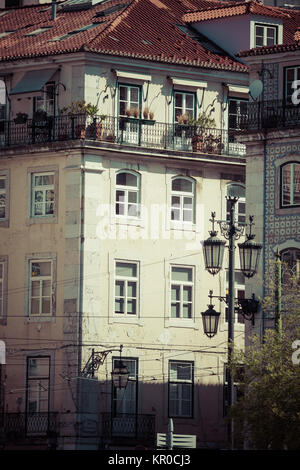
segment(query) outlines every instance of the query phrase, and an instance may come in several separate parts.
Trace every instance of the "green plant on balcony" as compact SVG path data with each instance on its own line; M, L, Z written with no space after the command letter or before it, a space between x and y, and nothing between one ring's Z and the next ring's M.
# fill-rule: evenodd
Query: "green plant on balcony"
M86 103L85 100L80 100L78 101L72 102L69 106L65 107L60 110L60 114L62 115L66 114L71 117L76 117L77 124L75 128L76 137L82 138L89 137L95 137L100 141L102 134L102 122L106 119L106 115L102 114L99 116L100 122L95 122L94 120L99 111L97 106L90 103ZM87 118L93 119L93 122L90 122L87 126Z
M189 121L189 125L194 127L193 131L192 140L192 147L194 152L203 151L204 149L204 140L205 142L205 149L210 153L215 150L215 145L219 145L219 137L215 138L215 136L211 133L207 134L207 129L215 129L216 125L215 119L211 117L204 112L198 115L198 118L194 118Z
M18 112L16 115L15 119L14 117L14 123L17 124L25 124L27 122L28 118L28 114L26 113Z

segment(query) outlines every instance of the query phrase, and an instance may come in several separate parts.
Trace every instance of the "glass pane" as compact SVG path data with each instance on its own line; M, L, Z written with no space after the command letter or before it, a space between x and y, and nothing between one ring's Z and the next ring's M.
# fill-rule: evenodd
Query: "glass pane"
M293 203L296 204L300 204L300 164L296 164L295 162L294 167L294 186Z
M5 189L5 178L0 178L0 189Z
M127 313L130 314L136 314L136 300L134 299L132 300L128 300L127 303Z
M121 86L119 88L119 92L120 100L126 101L127 99L127 87Z
M124 313L124 299L115 299L115 313Z
M288 164L282 168L282 204L285 205L289 205L290 203L290 199L291 179L291 166L292 165Z
M6 199L6 195L4 194L0 194L0 218L5 218L5 211Z
M172 181L172 189L173 191L177 191L192 192L193 190L193 186L192 182L182 178L177 178Z
M179 209L180 205L180 197L178 196L172 196L171 202L172 206L172 208L176 208L178 207Z
M125 191L117 190L116 193L116 201L120 202L124 202L125 200Z
M47 190L46 193L46 200L47 202L54 201L54 191L52 190Z
M193 214L192 211L188 210L183 210L183 221L186 222L192 222L193 218Z
M192 300L192 287L190 286L184 286L183 289L183 301L186 302L191 302Z
M172 303L171 306L171 318L179 318L180 316L180 303Z
M139 89L137 88L130 88L130 102L133 104L138 104L139 102Z
M45 296L49 297L51 293L51 281L43 281L42 284L42 296L45 297ZM35 282L31 283L33 284L37 283Z
M134 217L138 217L139 215L139 208L138 204L130 204L128 207L128 216Z
M192 316L192 305L190 304L183 304L182 310L182 314L183 318L191 318Z
M122 281L116 281L115 286L115 294L117 297L122 296L124 296L124 283L126 282Z
M54 183L54 175L48 174L50 175L45 175L42 177L43 185L53 185Z
M192 269L190 268L172 267L172 280L184 282L192 282Z
M40 275L43 276L50 276L51 274L51 262L41 262L39 263L40 269Z
M39 308L40 310L40 303L39 299L31 299L31 309L30 313L34 315L34 314L38 314L40 313Z
M121 172L123 173L118 173L116 179L116 183L117 185L128 186L137 187L137 176L133 174L125 172Z
M171 291L171 300L174 301L179 301L180 299L180 286L172 286Z
M130 277L136 277L137 275L137 265L133 263L125 263L117 262L116 265L116 274L117 276Z
M40 313L45 314L51 314L51 302L50 298L44 298L42 301L42 312Z
M186 110L192 110L193 112L194 106L194 96L191 94L187 94L186 97Z
M175 93L175 107L178 108L182 108L183 106L183 95L179 93Z
M129 191L128 192L128 202L133 203L137 203L137 192Z
M136 297L136 282L128 282L127 287L127 296L130 297Z
M44 192L42 191L35 191L34 196L35 203L36 202L42 202L44 198Z
M125 205L123 204L116 203L116 214L119 215L125 215Z

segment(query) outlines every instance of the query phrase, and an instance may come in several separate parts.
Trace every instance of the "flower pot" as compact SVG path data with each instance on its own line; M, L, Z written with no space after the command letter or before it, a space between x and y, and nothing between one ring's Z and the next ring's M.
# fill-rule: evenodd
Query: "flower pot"
M194 135L192 138L192 146L193 152L199 152L203 150L203 136L201 135Z

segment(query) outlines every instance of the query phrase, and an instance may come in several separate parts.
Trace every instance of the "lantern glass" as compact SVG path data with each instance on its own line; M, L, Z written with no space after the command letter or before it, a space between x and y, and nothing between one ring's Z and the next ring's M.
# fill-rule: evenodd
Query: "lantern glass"
M241 269L244 275L249 278L253 277L257 272L262 245L254 242L250 240L248 240L243 243L239 244L240 262Z
M112 373L112 379L115 387L119 389L125 389L127 385L129 374L127 367L124 365L122 361L117 361Z
M218 330L218 325L219 321L220 313L215 311L213 308L213 305L210 305L208 309L204 312L202 312L202 316L204 332L209 338L211 338L216 335L216 334Z
M213 275L217 274L221 270L223 262L224 250L226 242L218 239L216 236L212 236L206 240L204 240L203 245L203 249L205 268L207 270Z

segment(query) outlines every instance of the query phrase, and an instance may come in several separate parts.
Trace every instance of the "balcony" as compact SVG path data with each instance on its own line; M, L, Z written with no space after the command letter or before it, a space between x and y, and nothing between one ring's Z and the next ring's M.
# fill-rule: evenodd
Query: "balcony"
M245 146L238 143L235 139L233 131L203 128L179 123L172 124L162 123L151 120L108 116L104 120L99 116L89 118L83 115L68 116L51 117L39 122L29 119L23 123L18 123L14 121L1 121L0 126L0 149L19 147L35 144L41 144L78 139L84 139L137 147L142 147L157 150L161 149L177 151L192 152L207 154L241 156L245 156Z
M155 415L145 414L120 414L114 415L110 413L102 413L102 434L104 440L114 444L115 445L119 444L136 445L138 444L153 447L155 442Z
M59 428L58 421L58 413L50 412L42 412L31 414L23 413L4 413L1 418L0 423L2 430L6 440L21 441L27 438L55 437L58 433Z
M300 106L295 105L290 102L288 103L284 100L271 100L273 101L250 102L248 104L248 111L247 115L243 116L241 122L241 129L244 131L255 131L261 129L291 128L300 125Z

